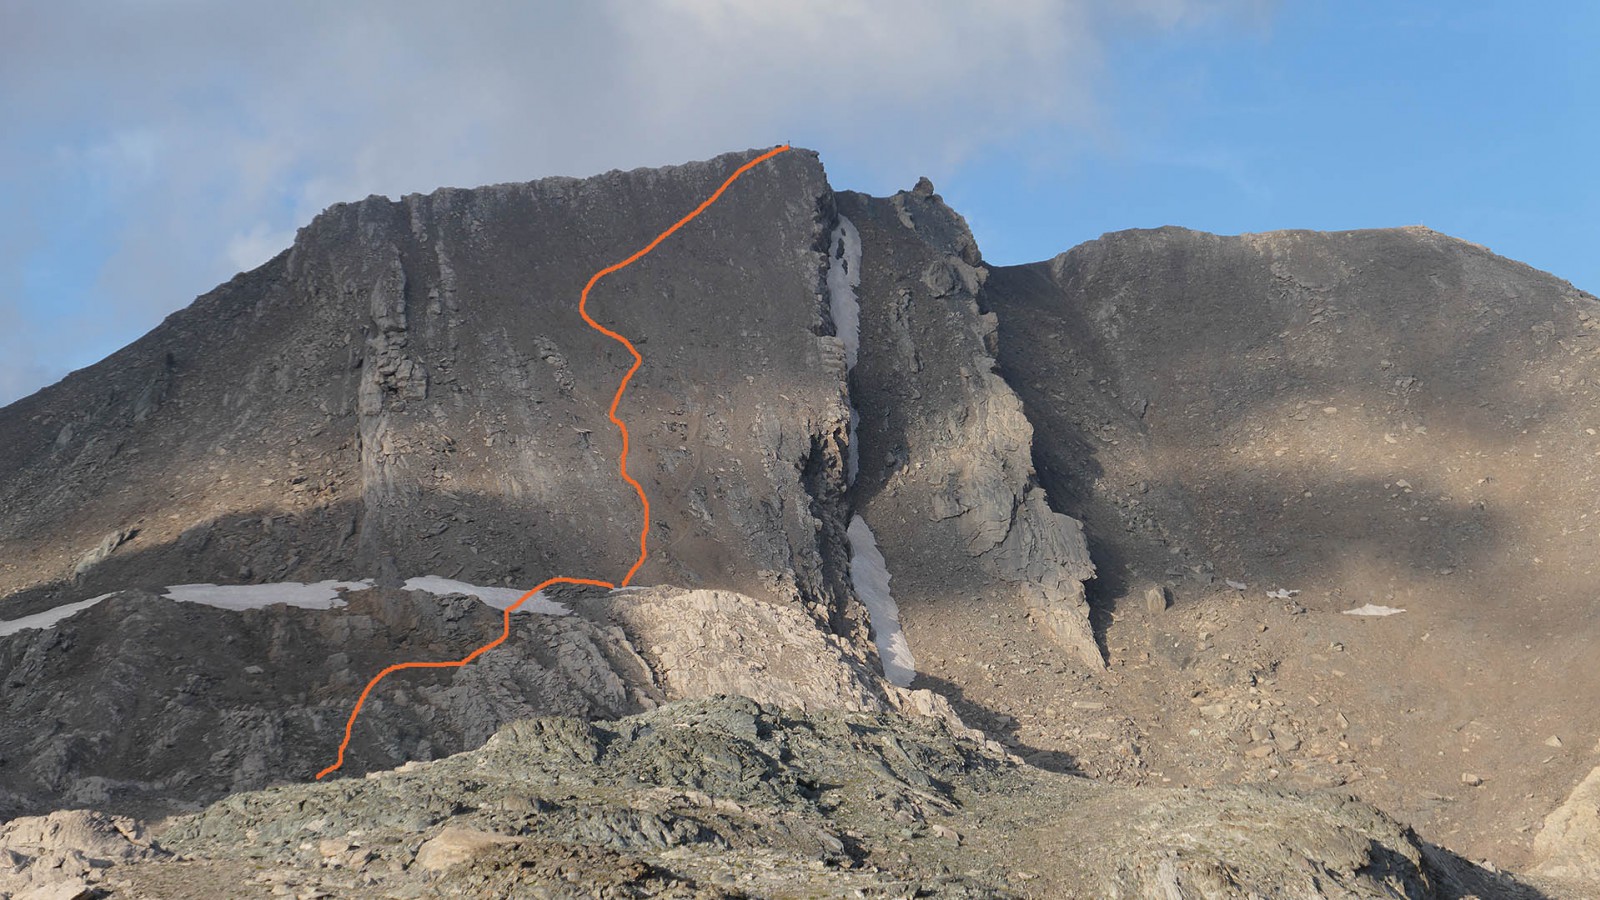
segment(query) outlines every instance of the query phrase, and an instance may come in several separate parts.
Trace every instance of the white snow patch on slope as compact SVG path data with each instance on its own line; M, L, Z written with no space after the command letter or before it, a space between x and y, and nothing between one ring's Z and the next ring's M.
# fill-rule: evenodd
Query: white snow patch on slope
M26 629L42 629L54 627L57 623L110 597L113 594L105 594L100 596L58 607L42 612L12 620L0 620L0 637L8 636Z
M889 589L890 575L871 529L860 515L851 519L847 532L851 548L851 578L857 594L867 607L885 678L895 685L907 688L915 678L915 659L900 625L898 610ZM829 240L827 286L831 314L846 355L847 373L857 365L860 346L860 305L856 290L861 282L860 265L862 249L859 232L847 218L841 216ZM859 448L857 433L860 420L859 411L851 404L847 456L847 483L853 487L859 471Z
M236 611L259 608L278 603L309 609L329 609L345 605L337 590L364 590L372 586L370 581L346 582L329 580L317 583L283 583L221 586L213 584L192 584L169 586L162 597L177 602L191 602ZM0 621L0 637L8 636L24 629L53 627L61 621L104 600L114 594L104 595L68 604L16 620Z
M407 590L421 590L437 595L457 593L475 597L491 607L502 610L506 609L523 597L528 591L512 588L480 586L432 575L408 579L403 586ZM571 611L565 606L549 599L543 592L539 592L517 609L518 614L524 612L551 615L569 615Z
M915 676L915 661L899 621L898 608L890 593L889 582L891 578L884 559L876 544L875 536L861 516L856 515L852 519L847 531L851 549L851 578L856 591L868 610L885 677L894 685L908 688Z
M851 405L848 438L847 463L847 485L854 486L859 470L859 447L857 439L857 433L860 420L859 411Z
M310 609L330 609L344 606L345 602L339 595L339 590L358 591L371 587L371 581L349 582L329 580L310 584L292 582L242 585L188 584L168 587L164 597L177 602L189 602L237 611L262 608L270 605L279 604Z
M1400 608L1396 608L1368 603L1364 606L1343 611L1345 615L1372 617L1383 617L1403 613L1407 610Z
M347 604L338 591L359 591L372 588L373 580L360 581L329 580L315 583L277 583L242 585L190 584L170 586L162 596L172 601L194 603L235 611L255 609L277 604L309 609L334 609ZM527 591L510 588L478 586L437 576L409 578L404 589L425 591L434 595L461 594L472 596L496 609L506 609L521 598ZM0 620L0 638L26 630L51 628L61 621L104 600L114 594L105 594L13 620ZM551 600L540 591L517 609L518 613L570 615L568 607Z
M853 369L858 359L860 310L855 290L860 284L861 243L859 233L849 220L841 216L838 225L829 238L827 285L831 313L838 337L845 346L847 368Z

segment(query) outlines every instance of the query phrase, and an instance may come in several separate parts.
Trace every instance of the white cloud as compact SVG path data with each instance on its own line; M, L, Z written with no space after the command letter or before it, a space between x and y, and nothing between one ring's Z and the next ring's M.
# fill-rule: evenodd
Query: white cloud
M1093 92L1109 30L1169 28L1259 3L1194 0L1017 0L982 4L955 0L599 0L571 3L286 0L266 8L233 4L131 2L8 4L0 48L0 113L11 137L0 150L0 178L38 181L43 147L63 153L104 191L116 233L109 257L85 262L102 268L103 338L128 340L240 268L260 263L326 204L366 196L669 163L788 140L823 151L826 158L899 184L926 172L938 179L987 146L1042 129L1100 128ZM0 241L20 238L28 223L0 223ZM49 182L30 188L48 206L54 189ZM39 333L28 339L46 345L65 338Z

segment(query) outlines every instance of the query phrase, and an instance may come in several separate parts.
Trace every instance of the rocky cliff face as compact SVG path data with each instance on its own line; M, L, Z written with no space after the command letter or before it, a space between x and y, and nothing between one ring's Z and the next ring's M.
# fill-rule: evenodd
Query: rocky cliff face
M319 770L337 740L345 710L369 674L398 659L459 659L494 631L497 614L475 601L396 592L403 579L425 575L516 586L557 574L618 579L636 554L640 509L614 471L621 444L602 416L628 360L579 318L574 300L591 273L632 253L710 192L741 157L671 168L336 205L303 230L289 252L209 294L118 355L0 413L7 455L0 479L5 619L118 590L125 592L56 627L0 639L0 667L11 686L51 686L8 694L5 783L17 811L60 800L138 810L146 803L199 801ZM911 695L876 681L877 655L849 578L846 525L860 498L877 493L883 468L873 456L863 488L850 491L851 391L845 346L825 279L840 214L813 153L782 154L643 261L608 277L590 298L595 316L629 335L647 358L618 409L632 431L631 467L652 499L651 554L637 580L691 588L653 603L644 595L582 596L578 618L520 617L509 646L476 665L383 688L350 748L355 772L475 747L499 724L535 713L607 718L643 710L667 698L732 692L800 706L910 710L955 719L939 698ZM1027 461L1029 431L1014 397L993 373L973 303L976 249L957 215L920 193L926 226L903 236L871 230L869 261L913 256L935 301L962 317L950 340L923 347L933 386L970 359L985 375L975 392L938 392L901 415L929 451L959 430L961 445L920 465L960 464L962 479L910 491L893 514L936 505L959 554L949 578L972 586L995 574L1033 605L1078 613L1077 645L1091 647L1078 581L1093 572L1071 530L1046 522ZM235 613L162 600L166 585L181 582L243 583L355 577L376 581L344 610L269 609ZM869 280L865 442L878 448L892 358L884 355L877 273Z
M851 392L859 412L857 501L862 514L876 529L900 595L914 605L981 604L996 598L1021 606L1036 624L1079 661L1098 669L1103 663L1089 623L1083 583L1095 575L1078 521L1052 511L1033 471L1033 429L1018 398L997 370L996 316L981 311L976 299L988 273L965 222L926 185L882 199L851 193L841 195L838 209L860 236L860 350Z
M711 192L741 157L680 167L367 201L331 208L301 232L292 251L208 295L118 355L0 412L0 556L0 616L9 617L82 595L190 581L267 581L439 574L480 583L532 583L557 574L618 580L637 554L638 501L615 474L620 440L603 415L626 365L619 349L577 317L576 297L591 273L632 253ZM722 588L802 604L843 631L851 629L841 508L847 413L842 355L826 321L821 283L832 198L814 154L793 151L763 166L759 184L741 184L658 252L607 279L593 296L594 315L631 335L648 358L619 410L634 430L634 467L655 503L654 546L640 580Z
M1 412L6 457L0 467L0 615L10 619L110 591L203 581L234 583L369 577L389 587L429 573L478 583L524 585L554 574L618 578L636 551L637 501L614 475L620 442L600 416L626 361L576 315L574 299L589 274L636 249L710 190L739 157L686 166L339 205L318 216L286 254L212 292L121 353ZM908 533L893 535L889 560L977 593L993 578L1078 656L1098 664L1080 584L1094 572L1073 522L1050 512L1030 470L1031 430L1014 396L993 371L993 319L977 314L978 251L960 218L925 191L884 201L905 222L913 205L921 226L882 230L866 197L851 197L868 232L864 366L853 387L825 273L840 216L814 153L780 155L645 261L608 277L593 297L597 316L630 334L647 356L619 411L632 424L634 469L653 502L651 553L639 581L721 589L793 604L872 657L866 618L849 582L846 526L854 505L892 521L926 521L956 552L949 567L922 565ZM869 410L859 441L869 448L862 487L849 492L850 392ZM891 320L898 265L916 269L917 321ZM883 487L910 446L930 454L914 487ZM919 381L907 394L894 368L909 345ZM939 592L906 577L913 603Z

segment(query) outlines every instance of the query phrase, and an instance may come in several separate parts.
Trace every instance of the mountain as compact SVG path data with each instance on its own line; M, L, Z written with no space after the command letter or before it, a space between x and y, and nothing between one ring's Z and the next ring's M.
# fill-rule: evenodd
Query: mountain
M1172 228L1110 234L1040 264L986 265L968 226L927 181L887 198L834 190L814 152L788 149L754 166L689 223L593 287L587 310L644 358L619 401L629 469L648 499L648 555L630 581L645 523L638 496L618 475L620 433L605 419L632 356L585 323L577 301L592 276L648 245L758 155L330 207L274 260L238 276L106 360L0 410L0 848L9 848L17 886L54 860L116 852L115 877L81 863L112 896L158 896L183 865L227 883L240 859L264 860L320 891L410 890L424 871L470 892L518 859L543 883L635 866L614 895L717 889L761 896L925 881L944 895L1246 896L1335 890L1359 896L1582 895L1582 867L1550 862L1584 845L1578 800L1536 847L1543 820L1593 768L1600 676L1578 662L1598 635L1592 605L1600 302L1551 276L1423 228L1230 237ZM339 744L361 689L397 662L461 660L500 632L507 640L468 666L391 674L350 724L348 759ZM534 614L497 612L555 575L626 586L548 588ZM805 878L729 881L746 853ZM1260 825L1182 837L1182 822L1241 816ZM669 738L735 728L739 743L683 750ZM1002 848L1042 840L1052 859L1026 871ZM1310 827L1311 839L1289 856L1258 834ZM1495 866L1578 877L1580 888L1502 876ZM459 773L508 766L491 799ZM369 812L358 786L390 791L397 817ZM518 821L482 812L533 793ZM840 783L840 772L884 770L889 781ZM506 741L568 749L507 757ZM310 803L305 834L277 833ZM936 861L957 846L967 874Z
M636 555L637 500L614 473L620 438L601 416L625 367L626 353L577 317L575 299L591 273L630 254L718 185L732 157L672 169L544 181L335 206L300 232L291 251L211 292L120 353L4 410L0 428L6 609L27 610L87 592L197 580L276 581L373 576L387 583L433 572L477 583L517 583L567 573L619 579ZM634 461L664 514L644 580L728 588L810 604L824 622L841 603L843 533L813 533L809 505L839 503L847 406L839 354L826 340L818 282L828 217L826 183L814 155L795 153L771 161L762 189L735 191L658 254L609 278L596 301L597 315L628 330L651 357L626 397L639 452Z
M1000 364L1036 426L1035 457L1041 481L1063 512L1083 520L1101 577L1093 599L1145 684L1114 701L1151 729L1152 764L1187 780L1226 763L1208 752L1218 721L1240 736L1264 727L1304 741L1295 758L1276 752L1265 761L1280 769L1308 755L1348 759L1314 774L1313 783L1361 783L1363 795L1440 840L1519 866L1540 820L1593 765L1600 711L1580 698L1600 696L1600 672L1578 663L1600 639L1594 616L1600 474L1600 307L1571 284L1422 227L1332 233L1290 232L1226 237L1167 228L1107 235L1045 263L994 269L979 300L999 318ZM1252 675L1261 685L1192 741L1184 723L1154 724L1163 709L1182 708L1195 687L1220 703L1228 679ZM1147 615L1139 598L1156 585L1173 599L1180 616ZM1243 674L1198 675L1223 653L1251 660ZM1388 617L1343 616L1368 604L1407 611ZM1285 705L1277 712L1236 708L1269 696Z

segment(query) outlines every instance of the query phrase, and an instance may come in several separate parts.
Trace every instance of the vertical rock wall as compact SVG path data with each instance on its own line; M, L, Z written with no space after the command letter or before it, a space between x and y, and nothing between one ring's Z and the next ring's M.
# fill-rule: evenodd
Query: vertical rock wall
M1083 582L1095 574L1078 521L1052 511L1032 474L1032 428L1015 393L996 372L996 318L979 310L976 298L987 272L965 222L938 198L925 181L912 191L881 199L847 192L838 196L838 207L859 229L862 246L860 356L852 377L852 396L860 413L857 506L876 528L901 604L959 602L1000 589L1026 608L1033 622L1082 662L1097 668L1104 664L1089 623Z
M685 165L334 205L301 231L291 252L207 295L129 348L0 414L0 619L117 589L197 581L236 582L439 575L481 584L530 585L555 574L619 580L639 554L640 503L616 472L621 440L605 413L631 357L578 316L578 295L591 274L632 254L706 198L751 152ZM590 297L590 313L635 342L646 359L618 409L632 431L631 469L652 501L650 556L637 581L723 589L802 605L831 631L865 635L864 618L849 600L845 458L849 418L843 352L826 311L824 247L834 217L831 192L815 154L797 149L765 162L643 260L600 281ZM80 572L74 569L113 534L131 534Z

